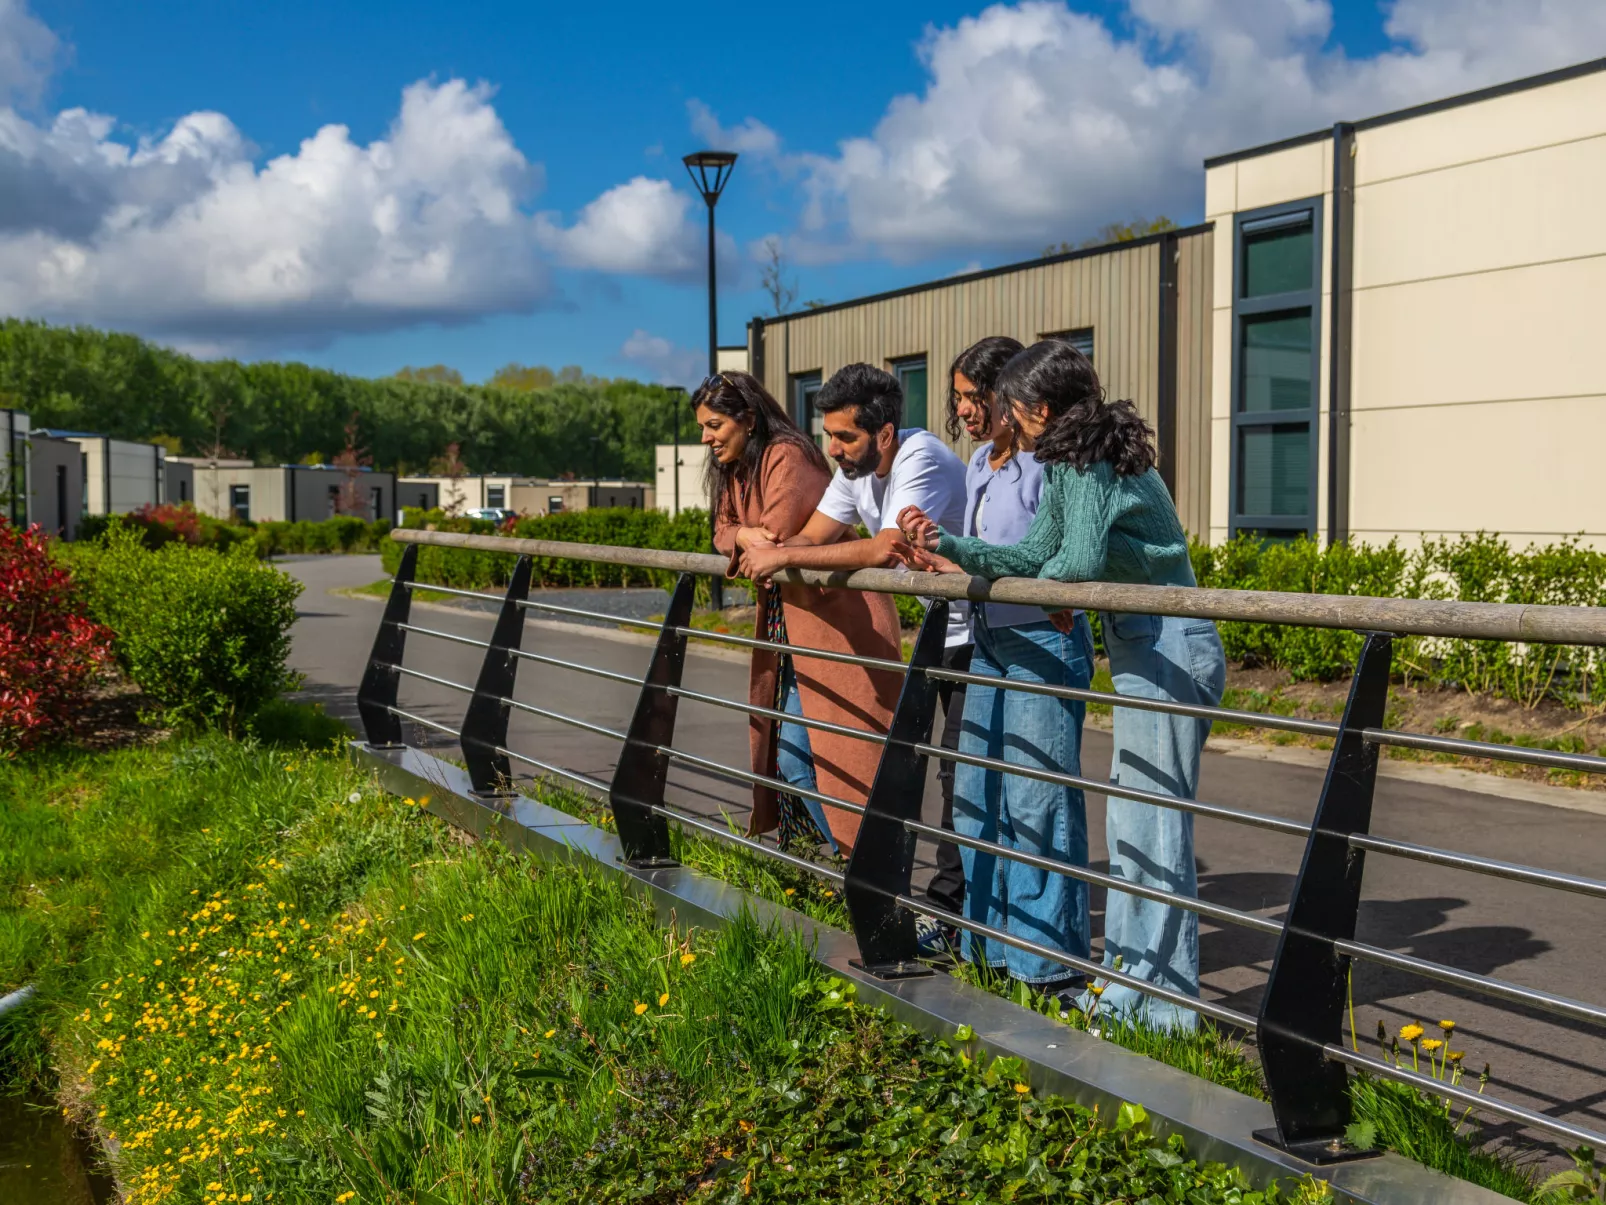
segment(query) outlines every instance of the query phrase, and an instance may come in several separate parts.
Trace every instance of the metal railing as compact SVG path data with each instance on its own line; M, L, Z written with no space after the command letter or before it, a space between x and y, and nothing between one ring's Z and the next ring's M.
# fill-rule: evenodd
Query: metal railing
M632 866L671 866L670 822L769 857L842 887L865 972L890 978L932 973L920 960L914 919L918 913L1198 1013L1256 1037L1277 1127L1256 1136L1313 1163L1356 1156L1345 1144L1349 1068L1401 1082L1579 1144L1602 1148L1604 1136L1514 1103L1468 1091L1350 1050L1341 1041L1350 963L1356 959L1606 1029L1606 1008L1356 941L1364 861L1368 852L1606 900L1606 881L1375 836L1370 832L1379 749L1394 745L1594 774L1606 773L1606 758L1394 731L1384 724L1395 634L1606 646L1606 612L1597 609L1459 603L1007 579L992 583L956 576L867 569L850 574L791 570L783 581L913 595L932 600L908 664L821 649L790 647L788 653L898 672L905 680L887 733L861 730L689 689L680 684L689 639L746 649L774 649L769 642L690 626L696 576L723 573L724 559L714 556L401 529L391 536L406 545L359 693L359 708L371 746L399 747L405 720L458 739L475 792L494 795L510 790L513 761L605 795ZM1328 722L1130 697L1092 690L1024 683L946 669L940 664L950 598L1353 629L1365 634L1341 721ZM931 743L940 682L973 684L1330 738L1334 746L1311 823L958 752ZM922 823L921 806L931 757L1178 810L1300 839L1304 852L1284 923ZM944 910L911 895L915 839L942 840L1197 913L1213 922L1278 937L1258 1016L1187 995ZM682 699L880 744L879 768L863 806L674 748L677 703ZM801 858L671 805L665 798L668 769L676 764L741 783L766 786L860 816L861 827L844 872ZM505 594L435 586L423 587L495 605L492 637L481 641L410 622L410 606L420 545L499 551L516 557ZM642 621L529 599L534 558L589 560L679 573L662 623ZM526 615L555 615L657 632L656 647L643 679L520 648ZM521 660L638 688L635 711L623 732L512 697ZM620 754L610 783L508 748L508 721L515 710L619 742ZM484 650L476 683L459 683L402 665L407 634ZM460 729L401 708L397 688L404 678L446 687L470 696Z

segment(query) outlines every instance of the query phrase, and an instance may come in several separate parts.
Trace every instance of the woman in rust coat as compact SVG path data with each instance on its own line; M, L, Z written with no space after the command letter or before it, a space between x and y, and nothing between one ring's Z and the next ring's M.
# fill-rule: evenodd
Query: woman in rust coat
M715 547L730 558L733 576L743 551L751 542L784 540L797 534L813 513L831 477L826 458L752 375L729 371L709 378L691 399L704 443L709 447L708 486L715 515ZM781 643L898 661L901 655L901 632L891 596L779 582L756 587L755 635ZM765 650L753 653L749 699L754 706L800 713L807 718L880 733L888 729L903 677L894 672ZM879 758L880 744L752 715L750 741L753 771L860 805L866 801ZM750 833L782 828L783 841L827 825L831 845L846 854L852 847L861 821L856 814L815 804L799 809L793 799L783 802L773 788L754 786Z

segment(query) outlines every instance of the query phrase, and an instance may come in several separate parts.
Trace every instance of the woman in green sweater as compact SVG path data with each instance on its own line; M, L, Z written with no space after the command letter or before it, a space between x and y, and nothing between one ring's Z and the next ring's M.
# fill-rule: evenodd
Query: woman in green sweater
M1152 433L1129 401L1108 402L1089 358L1065 342L1045 339L1016 355L1005 367L995 388L1021 442L1047 467L1039 509L1026 538L1007 547L947 533L913 507L900 516L916 567L984 576L1195 586L1186 537L1155 463ZM1213 622L1143 614L1104 614L1102 627L1115 689L1128 696L1198 705L1219 706L1225 680L1225 658ZM1144 980L1196 998L1199 992L1198 917L1191 911L1112 891L1106 907L1104 961ZM1107 799L1106 831L1111 875L1189 898L1197 895L1192 813L1112 796ZM1202 749L1211 726L1208 720L1117 706L1111 779L1120 787L1194 799ZM1137 1017L1158 1028L1193 1029L1198 1019L1192 1011L1112 982L1100 998L1101 1010Z

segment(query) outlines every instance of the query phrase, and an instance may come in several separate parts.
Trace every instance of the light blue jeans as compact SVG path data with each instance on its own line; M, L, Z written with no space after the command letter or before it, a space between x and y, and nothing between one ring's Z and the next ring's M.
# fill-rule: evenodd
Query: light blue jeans
M1103 632L1116 692L1134 697L1218 706L1225 686L1225 657L1215 625L1209 621L1131 614L1105 614ZM1196 998L1199 993L1199 945L1197 913L1111 890L1106 908L1104 962L1108 967L1119 954L1124 972ZM1188 897L1198 897L1192 813L1110 796L1107 804L1106 833L1111 875L1142 885ZM1201 754L1212 723L1207 720L1115 707L1112 781L1122 786L1191 799L1196 796ZM1198 1021L1195 1012L1111 983L1100 1000L1100 1011L1140 1018L1153 1027L1193 1031Z
M784 781L808 790L816 790L816 779L808 728L796 723L783 723L779 728L777 750L777 774ZM801 697L789 658L783 675L784 701L781 709L789 715L802 716ZM827 820L824 806L815 799L803 798L803 803L823 835L833 855L839 854L839 850Z
M956 833L1085 867L1089 856L1085 799L1081 790L959 763L955 767L953 820ZM1085 882L960 845L967 883L966 916L1015 936L1086 958L1090 947L1088 888ZM959 751L1035 768L1080 774L1080 751L1085 703L970 683L967 687ZM995 628L987 625L983 608L977 608L971 673L1008 680L1087 688L1092 674L1092 639L1085 615L1068 635L1046 622ZM1076 974L1063 964L966 932L965 956L972 961L1006 969L1011 977L1038 986Z

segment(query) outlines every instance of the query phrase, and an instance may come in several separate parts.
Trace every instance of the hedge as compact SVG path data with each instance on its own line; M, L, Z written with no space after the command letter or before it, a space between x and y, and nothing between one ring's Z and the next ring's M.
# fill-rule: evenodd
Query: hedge
M250 544L259 556L313 553L370 553L380 549L393 525L389 519L370 521L355 516L337 515L321 521L266 521L258 523L219 519L197 511L191 503L146 506L125 514L87 516L80 521L77 536L79 542L104 542L109 531L126 529L136 532L146 548L155 549L174 542L223 550L239 544Z

